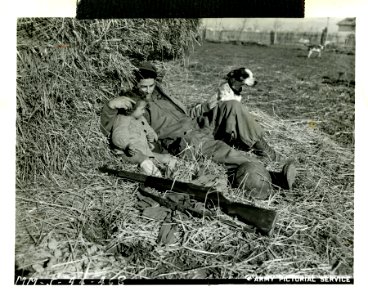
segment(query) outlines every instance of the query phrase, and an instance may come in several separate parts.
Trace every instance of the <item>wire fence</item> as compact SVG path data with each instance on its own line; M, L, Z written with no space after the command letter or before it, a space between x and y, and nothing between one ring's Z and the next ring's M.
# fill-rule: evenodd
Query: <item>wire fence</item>
M205 40L213 42L232 42L255 43L267 45L282 44L287 45L310 44L320 44L322 39L323 32L288 32L266 31L259 32L253 31L236 31L220 30L218 31L207 29L202 33ZM337 33L328 33L325 39L328 45L338 47L355 48L355 32L339 32Z

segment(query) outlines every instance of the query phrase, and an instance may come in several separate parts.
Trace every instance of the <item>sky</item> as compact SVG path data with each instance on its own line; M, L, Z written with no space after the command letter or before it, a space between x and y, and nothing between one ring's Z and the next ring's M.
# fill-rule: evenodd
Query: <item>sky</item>
M212 18L202 19L203 23L202 23L205 28L217 30L219 29L230 30L238 30L243 28L246 30L255 30L266 31L274 29L276 26L278 30L285 31L302 31L319 32L328 25L328 32L337 32L338 27L336 23L344 19L344 17L335 17L325 18L309 18L299 19L293 18L289 19L283 18Z

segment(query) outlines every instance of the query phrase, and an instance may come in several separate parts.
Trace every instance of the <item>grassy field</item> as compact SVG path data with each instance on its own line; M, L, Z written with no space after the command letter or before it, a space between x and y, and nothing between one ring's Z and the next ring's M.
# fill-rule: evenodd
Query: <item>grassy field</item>
M245 90L243 100L264 128L267 141L283 154L295 158L298 164L298 175L294 189L290 191L277 191L265 201L255 202L244 197L239 191L228 189L226 194L232 199L276 210L280 214L272 237L263 236L227 226L215 219L191 218L183 214L175 214L173 222L177 227L174 244L162 245L156 241L161 223L143 216L137 205L137 184L130 183L99 173L98 167L104 164L135 171L135 166L123 165L109 152L104 138L99 130L99 115L104 99L94 105L87 105L79 114L68 116L55 113L55 117L64 126L55 128L51 122L45 132L47 140L68 152L66 158L58 157L58 153L49 153L50 159L43 162L44 166L56 171L35 173L33 184L17 181L17 198L16 263L19 274L40 278L68 278L195 279L241 279L250 276L283 275L353 275L354 157L354 55L331 52L324 53L321 58L306 59L307 51L297 47L243 45L204 43L202 47L197 47L184 68L182 62L159 63L160 69L166 72L164 83L168 90L188 105L208 99L225 74L233 68L243 66L252 70L258 81L256 86ZM176 175L176 179L189 180L185 176L200 169L213 174L221 174L221 168L207 161L200 161L194 164L183 163ZM268 169L278 169L279 165L269 164ZM69 88L77 88L79 83L70 83ZM28 135L18 133L19 139Z

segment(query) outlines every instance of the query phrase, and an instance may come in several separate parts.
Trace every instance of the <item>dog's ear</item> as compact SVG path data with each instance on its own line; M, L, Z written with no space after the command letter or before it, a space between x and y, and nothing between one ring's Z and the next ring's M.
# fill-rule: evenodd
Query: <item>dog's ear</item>
M240 74L239 79L242 81L249 77L250 75L247 70L247 69L243 67L241 68L240 69Z

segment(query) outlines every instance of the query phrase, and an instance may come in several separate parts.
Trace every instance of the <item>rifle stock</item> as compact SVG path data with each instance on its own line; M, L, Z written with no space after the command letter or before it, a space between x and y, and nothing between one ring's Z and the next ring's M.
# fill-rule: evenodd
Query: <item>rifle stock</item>
M263 234L269 235L272 233L277 217L277 213L276 211L237 202L233 202L227 199L222 193L207 187L200 186L190 183L178 181L160 177L148 176L143 174L126 171L110 169L105 166L98 168L101 172L113 175L135 182L143 183L145 186L154 188L160 191L166 191L170 190L179 193L184 193L189 195L196 200L201 202L208 203L217 204L224 213L230 216L235 217L239 220L245 223L256 227L259 232Z

